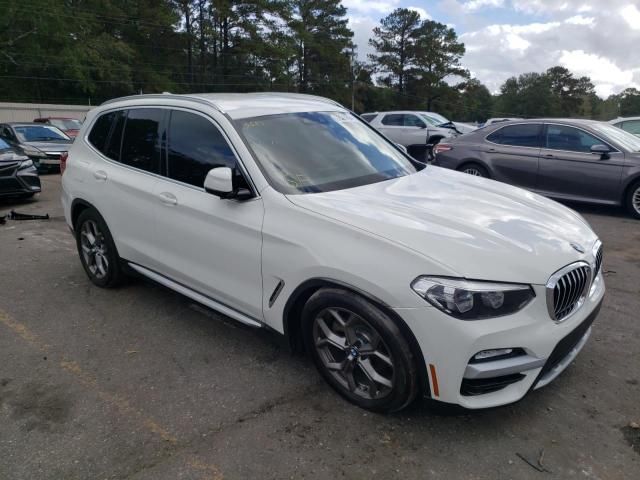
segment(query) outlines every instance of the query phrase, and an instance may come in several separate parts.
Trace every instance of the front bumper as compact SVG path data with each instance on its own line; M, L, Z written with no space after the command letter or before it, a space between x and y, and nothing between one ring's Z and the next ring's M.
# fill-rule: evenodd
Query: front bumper
M27 168L19 169L19 164L17 163L13 166L0 169L0 196L7 196L28 195L41 192L41 183L36 168L33 166Z
M470 321L457 320L432 307L395 309L412 330L421 348L427 367L431 397L440 401L457 404L470 409L494 407L518 401L531 390L545 386L557 377L573 360L586 343L591 331L591 325L597 315L605 292L604 282L601 272L594 282L590 295L580 309L564 322L558 323L550 319L547 309L544 286L533 286L537 297L522 310L513 315L486 320ZM522 355L498 360L479 363L469 363L479 351L505 348L521 349Z

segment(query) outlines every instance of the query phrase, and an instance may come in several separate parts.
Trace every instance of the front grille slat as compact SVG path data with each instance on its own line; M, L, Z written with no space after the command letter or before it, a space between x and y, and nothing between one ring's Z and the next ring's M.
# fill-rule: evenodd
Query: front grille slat
M594 276L598 274L600 271L602 265L603 257L603 249L602 244L598 249L597 253L596 254L596 264L595 269Z
M565 318L575 310L581 304L585 297L590 278L590 267L583 264L579 264L565 273L555 280L555 284L547 286L552 289L553 293L551 300L553 301L553 312L550 312L555 320L559 321Z

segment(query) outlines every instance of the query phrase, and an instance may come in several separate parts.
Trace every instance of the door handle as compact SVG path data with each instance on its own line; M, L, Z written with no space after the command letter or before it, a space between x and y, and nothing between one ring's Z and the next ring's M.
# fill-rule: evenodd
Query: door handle
M178 201L176 197L172 194L168 192L161 192L159 195L161 202L166 205L170 206L174 206L178 204Z
M554 155L552 154L545 154L544 156L547 158L554 158Z
M93 171L93 175L96 180L102 181L106 181L108 177L106 172L102 171L103 170Z

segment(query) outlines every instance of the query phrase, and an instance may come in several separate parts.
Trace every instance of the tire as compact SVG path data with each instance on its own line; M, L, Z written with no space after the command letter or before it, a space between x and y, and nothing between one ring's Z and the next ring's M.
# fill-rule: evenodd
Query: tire
M627 209L631 216L637 219L640 219L640 181L637 181L628 189L625 200L625 205Z
M121 284L124 278L120 259L114 242L106 223L100 214L94 208L89 208L80 213L75 227L77 248L82 265L90 280L96 285L103 288L112 288Z
M468 163L458 167L458 171L472 175L481 177L486 178L490 178L488 170L483 166L477 163Z
M378 412L392 412L400 410L410 404L418 394L417 365L408 343L395 323L381 310L365 299L353 293L338 289L327 288L319 290L310 297L302 311L302 328L305 345L321 375L342 396L359 407Z

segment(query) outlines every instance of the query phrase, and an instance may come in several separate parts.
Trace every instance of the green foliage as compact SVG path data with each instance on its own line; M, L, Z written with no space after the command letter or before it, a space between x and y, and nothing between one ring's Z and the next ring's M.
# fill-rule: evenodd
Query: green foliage
M369 40L375 51L366 63L357 61L344 5L336 0L0 0L0 99L8 101L75 103L98 103L106 99L128 94L170 91L178 93L196 92L277 90L306 92L330 97L359 112L405 108L435 110L454 120L480 122L491 116L577 116L608 119L623 115L640 115L640 91L630 88L603 101L595 95L593 85L587 77L576 77L564 67L553 67L542 73L528 73L508 79L495 97L460 65L466 49L452 28L432 20L422 20L416 11L400 8L383 18Z

